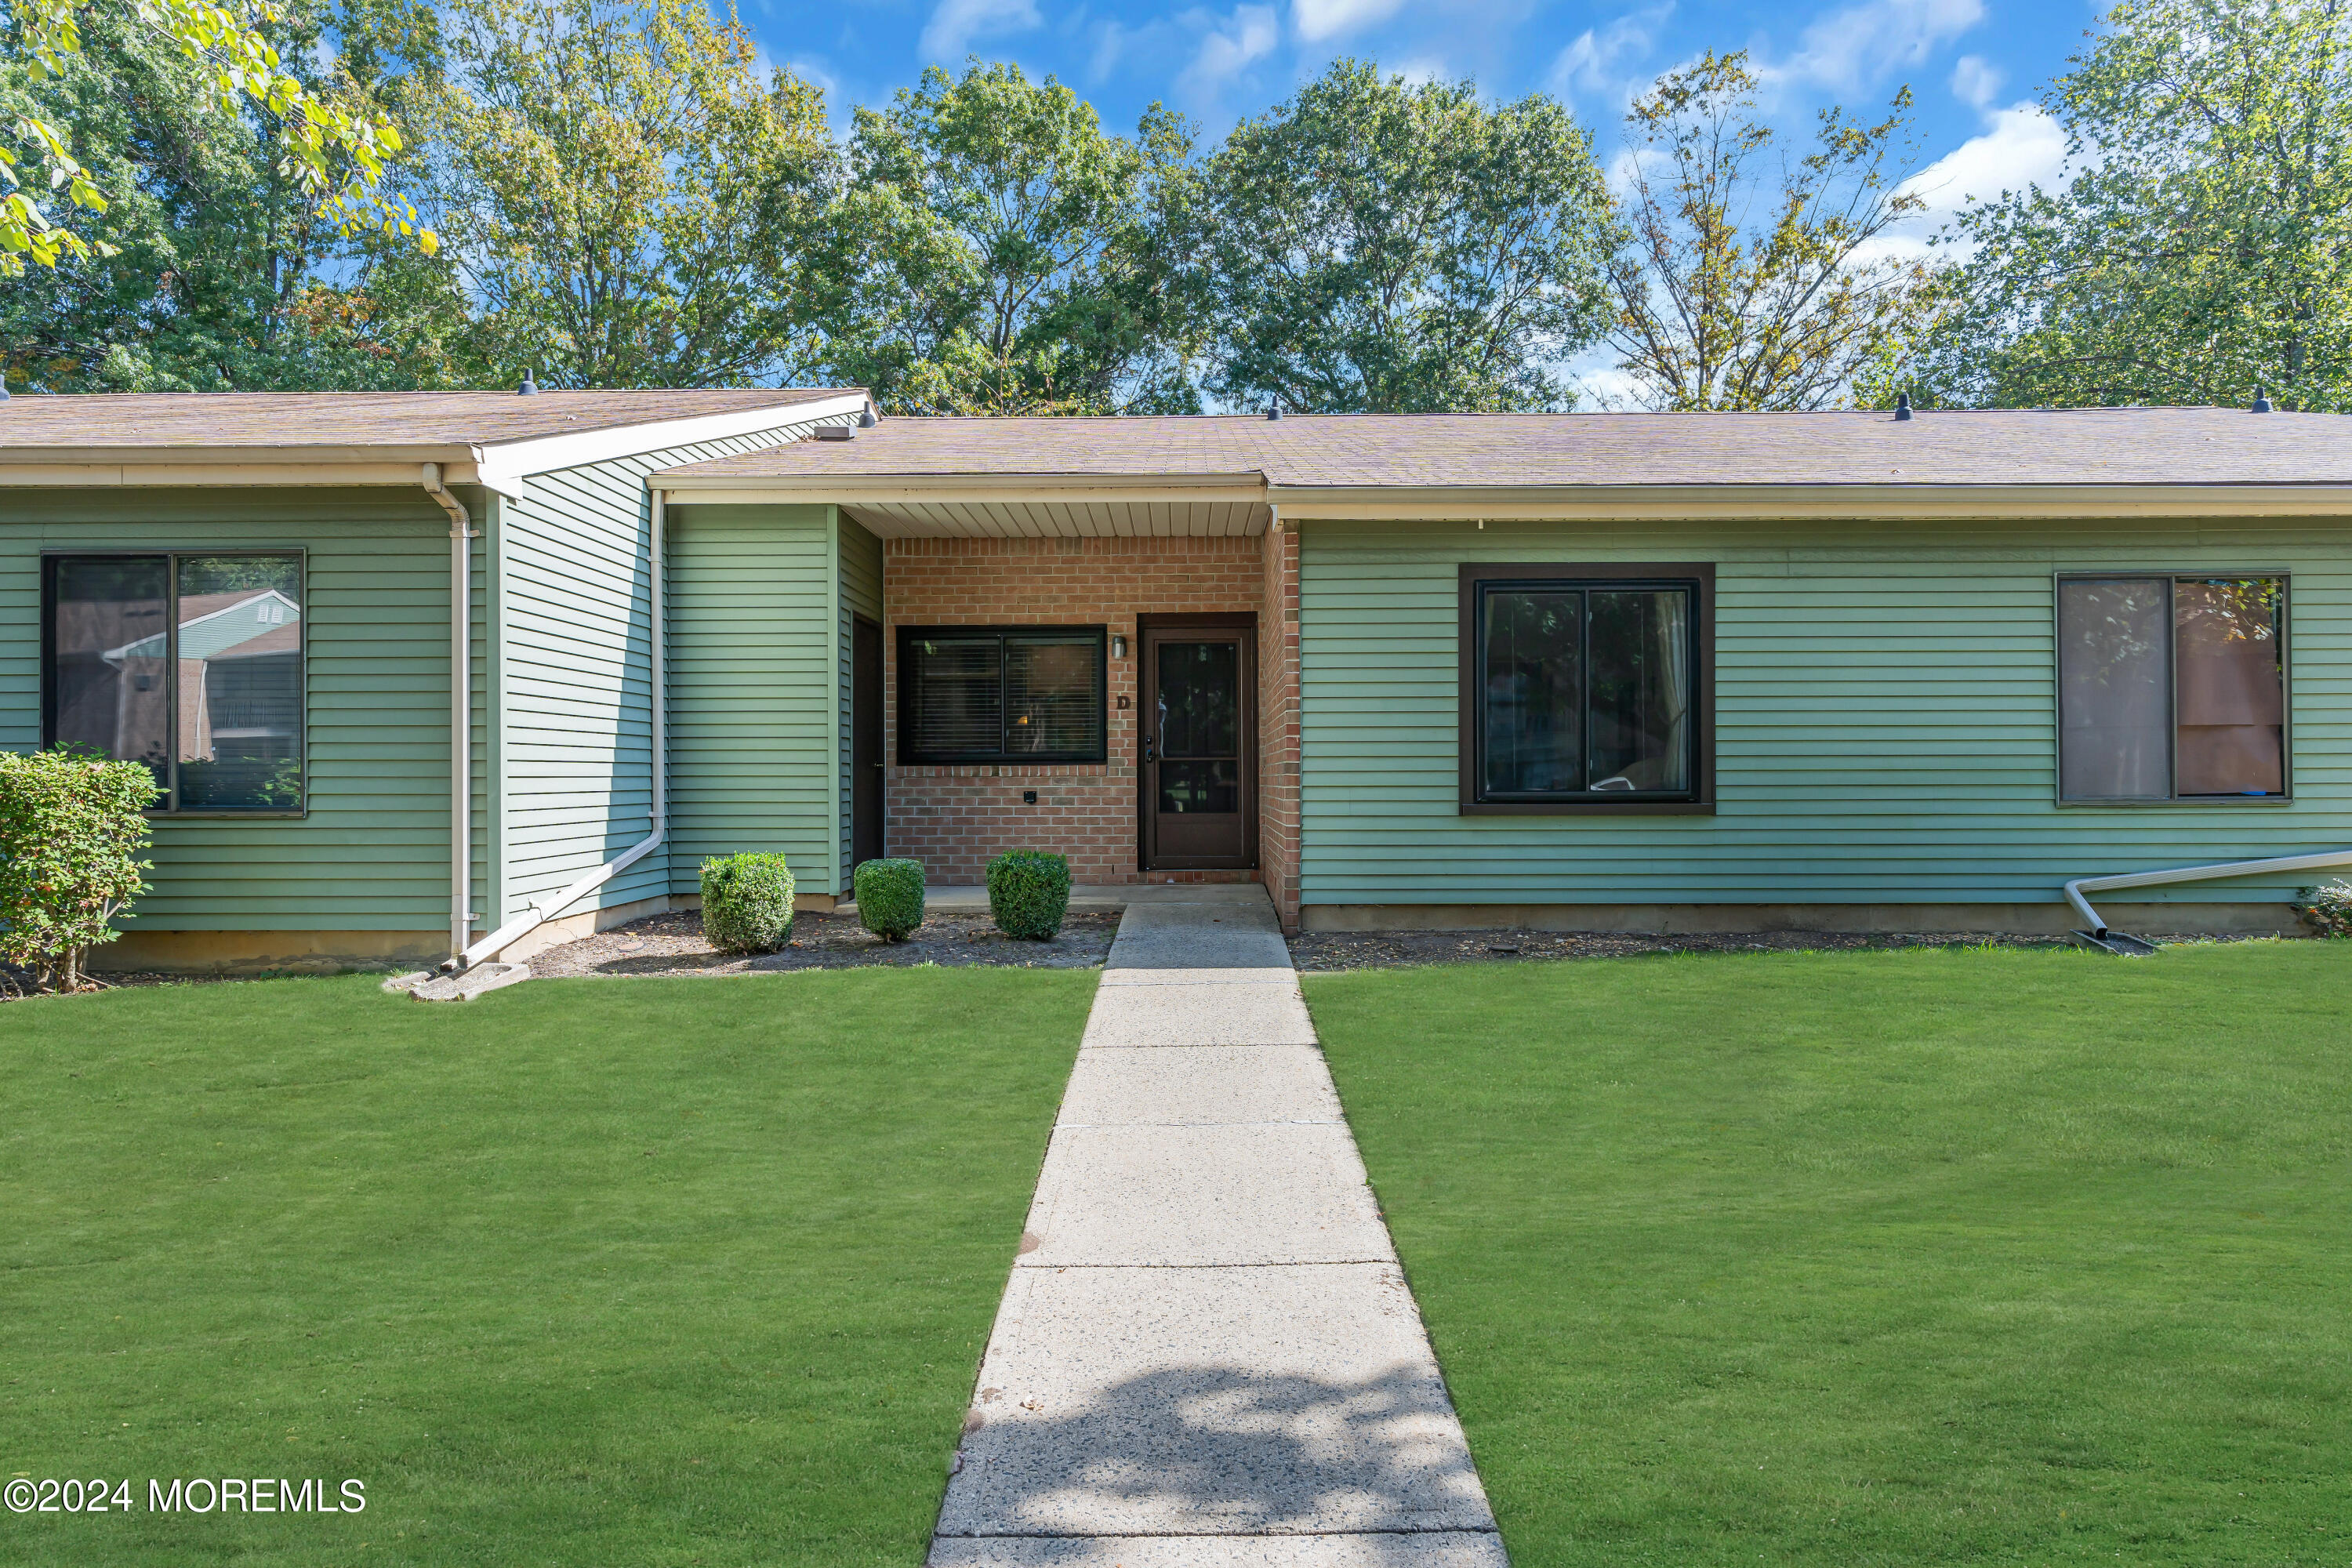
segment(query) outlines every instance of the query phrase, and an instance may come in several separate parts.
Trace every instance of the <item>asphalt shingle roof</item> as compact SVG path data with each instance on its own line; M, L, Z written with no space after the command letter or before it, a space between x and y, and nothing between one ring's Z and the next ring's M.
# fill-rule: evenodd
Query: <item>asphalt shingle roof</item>
M1706 486L1710 485L2352 484L2352 417L2224 409L2167 408L1926 413L1901 423L1886 413L1328 416L1095 418L887 418L848 441L795 443L669 471L682 477L815 483L967 476L1048 479L1259 476L1275 487L1386 487Z
M18 395L0 404L0 453L43 448L146 448L438 447L484 446L840 397L843 389L648 389L607 391L545 391L533 397L501 392L131 394L53 396Z

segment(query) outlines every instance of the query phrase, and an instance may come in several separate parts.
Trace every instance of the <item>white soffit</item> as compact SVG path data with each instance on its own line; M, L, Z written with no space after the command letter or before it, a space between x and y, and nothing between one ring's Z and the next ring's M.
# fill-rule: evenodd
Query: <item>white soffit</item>
M1035 538L1254 537L1266 532L1273 513L1262 500L1184 498L1180 492L1173 496L1076 501L1039 499L905 500L887 502L844 500L843 511L870 532L884 538L934 537ZM679 500L709 499L689 493Z

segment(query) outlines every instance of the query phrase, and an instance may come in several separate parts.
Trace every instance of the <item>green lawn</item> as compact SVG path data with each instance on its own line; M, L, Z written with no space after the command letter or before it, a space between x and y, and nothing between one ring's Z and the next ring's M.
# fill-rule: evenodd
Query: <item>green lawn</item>
M1307 994L1517 1564L2347 1563L2352 1547L2352 950L2328 943L2178 948L2138 963L2074 952L1926 952L1644 959L1308 976Z
M583 1568L920 1563L965 1405L1097 977L1090 972L877 969L735 979L536 982L456 1007L382 995L365 977L141 990L0 1006L0 1476L132 1478L142 1511L91 1517L0 1514L0 1562L50 1564L579 1564ZM143 1510L146 1478L358 1478L368 1503L361 1514L157 1517Z

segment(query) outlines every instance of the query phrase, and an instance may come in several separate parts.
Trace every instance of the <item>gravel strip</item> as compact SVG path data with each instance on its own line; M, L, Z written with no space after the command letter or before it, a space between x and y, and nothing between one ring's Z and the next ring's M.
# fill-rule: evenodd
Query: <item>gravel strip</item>
M1720 933L1572 933L1508 930L1465 931L1456 930L1304 933L1289 940L1294 963L1301 972L1328 972L1441 963L1630 957L1654 954L1756 952L1843 952L1960 947L2043 949L2075 946L2071 937L1989 932L1866 933L1793 931ZM2268 940L2263 938L2156 934L2146 939L2159 945L2186 942Z
M984 915L934 915L901 943L888 943L863 928L853 915L802 913L795 918L790 946L772 954L745 955L717 952L704 938L699 913L688 911L649 916L533 955L527 961L535 976L725 974L885 965L1000 966L1093 969L1101 966L1118 928L1118 915L1071 914L1057 937L1043 942L1007 938Z

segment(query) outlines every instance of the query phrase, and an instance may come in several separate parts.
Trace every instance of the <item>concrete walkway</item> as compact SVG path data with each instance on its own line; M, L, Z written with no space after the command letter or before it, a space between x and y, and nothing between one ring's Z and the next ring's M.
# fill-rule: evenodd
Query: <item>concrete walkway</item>
M1501 1568L1507 1562L1466 1446L1325 1067L1270 904L1254 886L1129 904L1104 973L979 1381L929 1561L937 1568Z

